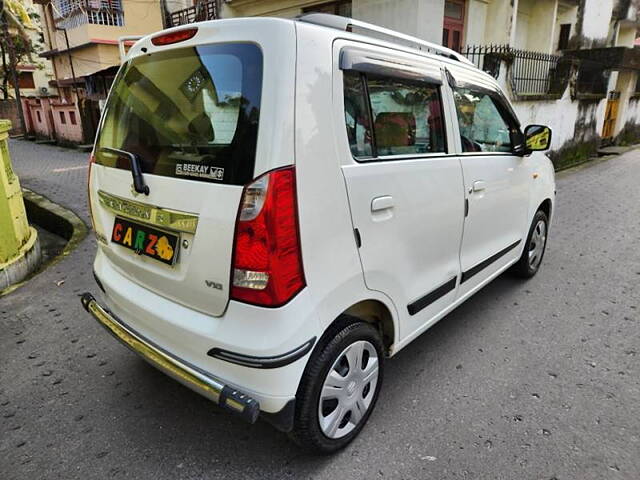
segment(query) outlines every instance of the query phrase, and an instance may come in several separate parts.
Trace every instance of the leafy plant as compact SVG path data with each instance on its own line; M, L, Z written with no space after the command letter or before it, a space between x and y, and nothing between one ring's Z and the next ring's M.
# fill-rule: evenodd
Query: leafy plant
M27 61L31 64L35 63L34 56L41 50L40 46L32 41L30 32L38 31L35 21L40 17L37 13L29 11L20 0L0 0L3 27L0 33L0 54L2 58L2 65L0 71L0 89L5 99L9 98L9 84L13 82L13 74L17 66ZM12 59L10 53L12 47L15 54ZM42 64L38 62L37 67L42 68Z

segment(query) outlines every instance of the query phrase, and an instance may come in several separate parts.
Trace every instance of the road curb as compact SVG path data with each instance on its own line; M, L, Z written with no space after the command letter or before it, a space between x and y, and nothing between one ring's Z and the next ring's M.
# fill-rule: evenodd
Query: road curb
M73 212L52 201L47 198L28 189L24 188L22 190L25 207L29 221L63 238L67 241L61 252L44 264L36 271L20 282L14 284L4 290L0 291L0 297L9 293L23 285L36 275L47 268L52 266L70 254L87 235L89 230L86 224Z
M54 202L43 196L23 187L23 196L28 217L30 221L68 241L60 254L51 261L53 262L57 261L59 257L67 256L88 234L88 227L74 212Z

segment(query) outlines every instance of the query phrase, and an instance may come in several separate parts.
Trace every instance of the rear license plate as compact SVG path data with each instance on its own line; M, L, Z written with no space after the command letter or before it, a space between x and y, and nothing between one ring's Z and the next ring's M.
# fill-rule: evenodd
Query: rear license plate
M112 242L132 250L140 255L144 255L169 265L173 265L177 256L179 241L178 235L173 234L117 217L116 216L113 228L111 240Z

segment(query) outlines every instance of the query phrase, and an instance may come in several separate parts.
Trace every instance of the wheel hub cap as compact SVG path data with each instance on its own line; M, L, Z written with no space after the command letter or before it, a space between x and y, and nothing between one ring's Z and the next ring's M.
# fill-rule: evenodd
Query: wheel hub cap
M347 389L347 394L350 396L352 396L356 389L356 385L357 385L355 381L352 381L348 384Z
M378 355L373 345L366 341L357 341L347 347L337 358L325 378L320 395L318 407L318 419L321 430L327 437L336 439L345 436L359 424L368 410L375 394L379 370Z
M546 224L543 220L539 220L534 228L529 244L528 255L529 266L532 268L537 268L541 262L546 242Z

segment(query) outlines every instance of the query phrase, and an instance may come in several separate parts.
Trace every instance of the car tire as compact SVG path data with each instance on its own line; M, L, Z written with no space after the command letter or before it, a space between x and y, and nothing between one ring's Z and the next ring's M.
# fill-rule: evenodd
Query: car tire
M344 447L356 437L365 425L375 406L383 379L384 349L380 334L373 325L349 316L342 316L327 333L310 358L297 391L293 430L290 435L297 444L309 451L326 454L334 452Z
M545 252L548 234L548 217L544 211L538 210L534 216L521 257L512 269L513 273L522 278L531 278L538 272Z

